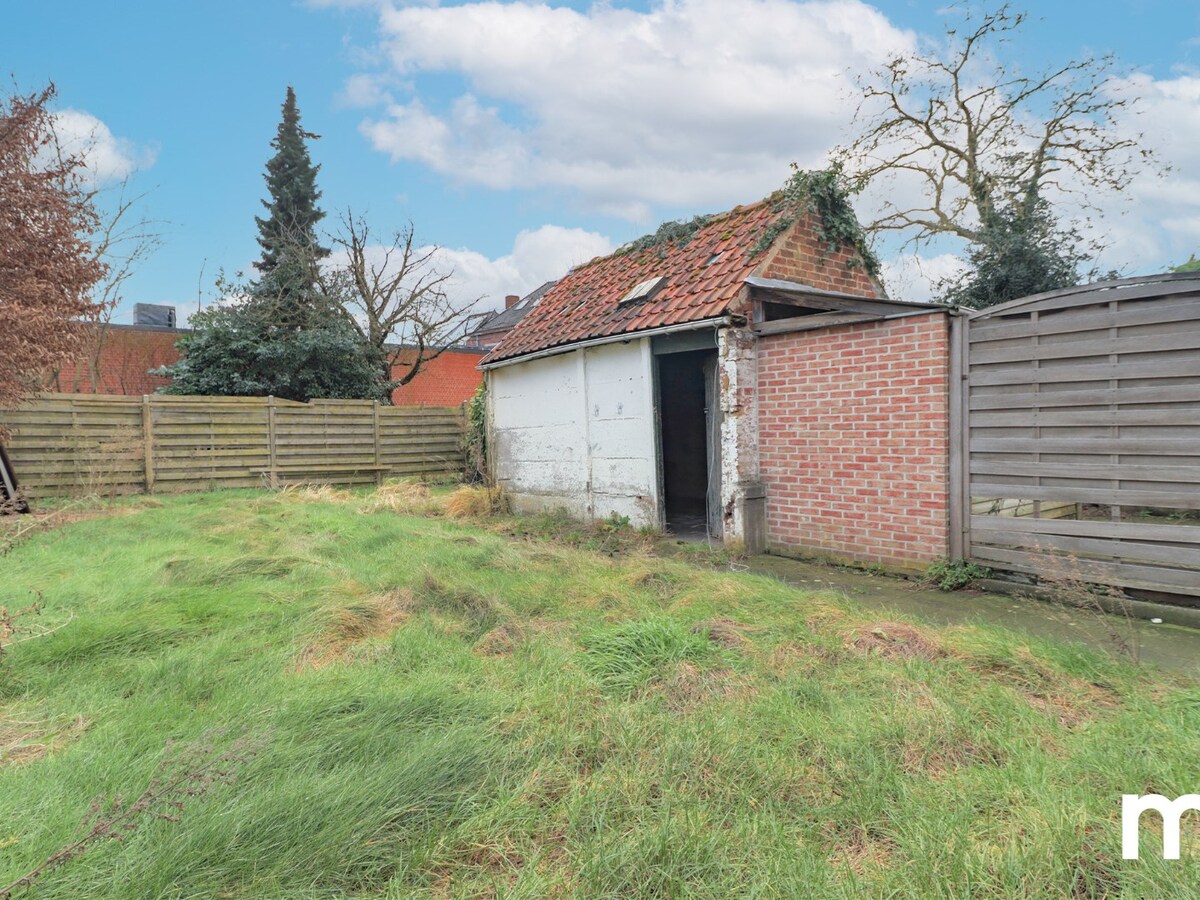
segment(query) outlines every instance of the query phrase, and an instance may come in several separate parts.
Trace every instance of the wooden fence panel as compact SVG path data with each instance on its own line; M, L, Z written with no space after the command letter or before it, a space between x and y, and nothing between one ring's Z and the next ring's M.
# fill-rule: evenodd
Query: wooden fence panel
M154 395L143 397L46 394L12 411L0 413L0 420L13 431L7 447L22 488L32 497L85 493L172 492L293 482L317 482L347 485L369 483L387 476L443 477L461 472L464 418L457 408L405 409L381 406L370 401L315 401L305 404L270 398L179 397Z
M1046 577L1061 576L1064 565L1091 580L1126 588L1200 596L1200 520L1193 513L1200 508L1200 291L1193 280L1151 284L1149 279L1118 288L1078 292L972 313L967 327L964 502L969 555L994 567ZM998 497L1033 509L1028 519L996 516L982 501ZM1154 508L1159 523L1140 521L1142 508ZM1063 510L1073 508L1080 513L1063 519Z

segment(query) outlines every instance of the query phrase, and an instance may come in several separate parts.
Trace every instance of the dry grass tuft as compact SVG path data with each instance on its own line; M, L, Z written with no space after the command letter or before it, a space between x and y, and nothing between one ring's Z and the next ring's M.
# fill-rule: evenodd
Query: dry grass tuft
M932 660L946 657L947 653L927 632L910 625L894 622L884 622L857 628L846 637L846 644L850 649L863 654L881 656L888 659L912 659L917 658Z
M504 656L511 655L526 639L525 629L514 623L506 623L487 632L474 644L474 651L480 655L489 656Z
M507 503L500 488L464 486L457 489L445 502L445 512L448 517L459 519L478 518L507 513Z
M57 727L44 720L29 720L9 714L0 716L0 767L19 765L41 759L49 754L62 748L65 744L83 734L91 723L81 716Z
M294 667L296 671L313 671L322 669L332 664L349 662L354 658L356 649L367 640L386 637L403 625L417 604L412 592L407 590L395 590L388 593L367 598L362 601L326 610L323 630L317 639L307 645L296 657Z
M706 636L710 643L722 649L744 653L752 647L752 643L746 636L747 627L735 622L727 617L718 616L696 623L691 629L692 633Z
M280 501L340 503L346 503L350 501L353 495L349 491L335 488L331 485L309 484L290 484L282 487L275 494L275 498Z
M403 515L428 516L438 514L441 510L441 505L433 498L427 485L418 481L404 479L383 484L364 501L361 511L365 513L372 513L385 511Z

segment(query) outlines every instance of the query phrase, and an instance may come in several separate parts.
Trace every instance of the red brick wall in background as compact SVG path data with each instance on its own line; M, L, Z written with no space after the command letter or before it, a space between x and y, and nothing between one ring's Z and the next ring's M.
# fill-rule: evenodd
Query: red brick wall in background
M397 388L393 393L393 404L397 406L457 406L469 400L482 383L483 373L475 368L484 355L482 351L448 350L423 366L421 372L408 384ZM394 371L394 377L401 377L406 370L398 366Z
M51 388L68 393L91 393L139 396L152 393L169 383L169 379L147 374L148 370L176 362L179 356L174 344L184 332L174 330L114 326L106 329L100 342L97 383L93 384L90 372L90 362L96 352L94 343L78 364L63 366Z
M904 568L919 568L948 554L948 317L942 312L925 315L761 338L758 351L761 476L766 488L768 545L774 549L811 552Z
M173 363L180 357L174 344L184 332L172 330L123 326L109 328L104 336L99 357L98 380L94 386L89 373L92 351L77 364L64 367L49 387L53 390L71 393L94 393L139 396L152 393L168 383L168 379L146 374L149 369ZM475 368L483 356L481 351L448 350L424 366L413 381L393 391L393 403L398 406L458 406L471 398L482 381L482 373ZM394 371L395 377L400 377L408 370L398 366Z

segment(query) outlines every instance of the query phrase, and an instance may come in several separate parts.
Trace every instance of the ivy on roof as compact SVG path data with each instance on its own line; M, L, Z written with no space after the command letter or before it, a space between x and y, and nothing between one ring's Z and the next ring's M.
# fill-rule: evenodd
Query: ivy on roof
M636 239L623 246L617 251L617 255L637 254L656 249L659 259L665 259L669 245L674 244L679 247L687 246L697 233L717 219L718 215L698 215L687 221L675 220L665 222L654 232Z

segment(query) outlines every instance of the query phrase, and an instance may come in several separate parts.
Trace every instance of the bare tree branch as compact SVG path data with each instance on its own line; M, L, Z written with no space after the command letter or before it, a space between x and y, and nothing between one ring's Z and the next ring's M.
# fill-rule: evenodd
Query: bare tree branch
M980 15L969 15L964 33L949 30L942 54L912 52L891 60L863 86L863 98L855 118L866 130L837 154L847 171L853 173L862 185L883 175L902 173L916 177L924 187L926 206L886 200L879 216L866 226L868 231L897 231L909 235L905 246L918 246L947 233L974 243L980 239L980 227L1002 208L1031 212L1048 187L1074 195L1088 209L1092 193L1122 190L1132 173L1134 162L1152 162L1152 154L1140 148L1141 135L1129 136L1118 131L1118 115L1135 101L1114 90L1115 60L1112 56L1089 56L1028 76L995 61L994 46L1010 41L1026 21L1026 15L1005 5Z
M343 261L323 267L319 276L322 290L346 309L363 337L386 361L388 380L398 387L411 382L425 366L463 337L468 324L465 314L480 298L457 302L446 291L454 272L440 270L436 263L439 247L418 243L412 222L383 242L372 245L372 234L365 217L348 210L340 216L340 228L332 238L336 257L344 257Z

